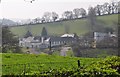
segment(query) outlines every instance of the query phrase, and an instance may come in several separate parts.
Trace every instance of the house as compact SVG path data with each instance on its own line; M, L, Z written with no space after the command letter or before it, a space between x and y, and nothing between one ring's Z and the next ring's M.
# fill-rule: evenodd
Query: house
M102 47L117 47L117 43L118 39L117 41L117 35L115 34L108 33L94 32L94 39L93 46Z
M50 45L51 43L51 47L53 47L63 45L68 45L72 44L76 42L75 38L71 37L64 37L52 36L53 37L49 37L46 41L45 39L45 43Z
M60 36L44 36L46 37L42 36L37 36L33 37L31 33L31 32L28 31L25 35L24 38L20 38L19 41L19 46L23 47L36 48L48 48L49 46L54 47L64 45L69 45L76 42L76 39L74 34L64 34Z
M94 40L97 42L99 42L105 39L110 37L112 35L110 33L106 33L98 32L94 32Z

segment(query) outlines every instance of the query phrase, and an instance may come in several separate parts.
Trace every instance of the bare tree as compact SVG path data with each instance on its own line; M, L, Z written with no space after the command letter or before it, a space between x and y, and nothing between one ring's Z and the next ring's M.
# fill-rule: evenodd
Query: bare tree
M106 12L107 8L107 7L109 3L108 4L107 2L103 4L103 14L107 14L107 10Z
M111 4L107 3L104 3L104 10L107 14L111 14L112 7Z
M35 18L34 21L34 23L40 23L40 18Z
M119 3L118 1L115 5L115 13L118 13Z
M96 14L100 16L103 11L102 5L98 5L95 7L96 13Z
M82 17L86 17L86 10L84 8L80 8L80 14Z
M50 16L51 18L51 13L49 12L45 12L42 18L46 21L44 22L50 22L51 21Z
M51 16L54 22L57 18L58 20L59 15L55 12L53 12L52 11Z
M80 14L80 9L79 8L75 8L74 10L73 8L73 11L75 18L79 18Z
M120 14L120 0L118 3L118 14Z
M113 2L112 1L111 6L112 14L116 13L115 12L115 4L117 3Z
M41 19L41 23L44 23L45 22L45 18L43 16Z
M119 2L114 2L114 13L118 13L118 9L120 6L119 7Z
M109 14L108 9L109 5L110 4L106 2L106 3L103 4L104 10L104 14Z
M62 15L64 19L72 19L73 18L73 14L72 11L65 11Z

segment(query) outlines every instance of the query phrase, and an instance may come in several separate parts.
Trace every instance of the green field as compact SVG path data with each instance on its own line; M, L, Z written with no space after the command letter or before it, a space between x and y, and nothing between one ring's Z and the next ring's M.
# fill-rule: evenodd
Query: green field
M53 35L53 34L58 35L64 34L65 32L65 26L69 26L69 32L72 33L78 33L76 34L81 35L88 32L90 30L89 25L86 18L82 19L71 20L59 22L50 23L42 24L31 25L31 32L35 35L41 35L42 28L45 27L46 27L46 28L48 32L48 34ZM103 25L104 23L104 26L114 27L114 24L118 22L118 14L114 14L114 15L98 16L97 19L99 19L102 23ZM19 36L23 36L26 32L28 29L28 27L24 26L20 26L22 27L12 27L11 30L13 33Z
M8 76L12 75L12 77L16 76L17 75L22 75L24 77L24 75L37 75L37 77L39 76L56 77L77 77L87 77L85 76L92 77L119 77L120 75L120 57L114 56L110 56L106 58L89 58L73 57L69 57L57 56L42 54L38 55L32 54L9 54L3 53L5 54L0 54L1 57L2 55L2 75L8 75ZM78 67L78 60L80 60L80 67Z
M2 69L3 74L23 74L25 68L26 73L37 72L46 71L52 69L70 70L76 69L78 68L77 61L80 60L80 62L81 66L85 66L89 65L94 62L101 60L100 58L83 58L71 57L55 56L42 54L38 55L33 54L0 54L1 55L2 55L2 64L5 65L7 65L2 67L3 71ZM26 66L23 65L27 64L26 65Z

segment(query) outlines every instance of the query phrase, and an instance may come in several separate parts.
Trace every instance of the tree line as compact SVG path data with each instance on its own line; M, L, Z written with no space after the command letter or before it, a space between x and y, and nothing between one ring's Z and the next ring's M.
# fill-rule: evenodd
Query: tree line
M88 15L92 12L90 11L94 11L95 14L92 14L98 16L104 15L117 14L119 14L120 12L120 5L119 7L120 2L120 1L118 2L113 2L109 3L107 2L102 5L97 5L94 7L89 7L88 10L88 14L87 11L83 8L76 8L71 11L64 11L62 15L61 16L63 17L59 18L61 17L55 12L45 12L41 18L39 17L36 18L32 20L29 24L31 24L44 23L51 22L60 21L74 19L83 18L88 17Z

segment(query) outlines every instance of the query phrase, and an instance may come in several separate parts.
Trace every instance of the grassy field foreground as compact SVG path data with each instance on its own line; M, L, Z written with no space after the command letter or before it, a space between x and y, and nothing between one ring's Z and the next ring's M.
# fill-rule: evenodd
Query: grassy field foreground
M77 77L75 76L82 77L115 77L119 77L120 75L120 57L114 56L110 56L106 58L86 58L70 57L56 56L43 54L37 55L33 54L0 54L0 56L2 55L2 75L13 75L13 76L14 77L14 75L21 75L24 77L24 75L35 75L35 77L38 76L43 76L60 77ZM80 60L80 64L78 64L78 60ZM79 67L77 66L80 65Z
M93 62L95 62L101 60L100 58L83 58L71 57L55 56L43 54L39 55L31 54L1 54L2 56L3 72L3 74L11 74L9 73L13 74L11 73L16 74L23 74L26 70L26 73L30 73L32 72L36 73L34 72L46 71L50 69L57 69L66 70L64 69L70 70L78 68L78 64L77 61L80 60L80 62L81 66L85 66L89 65Z

